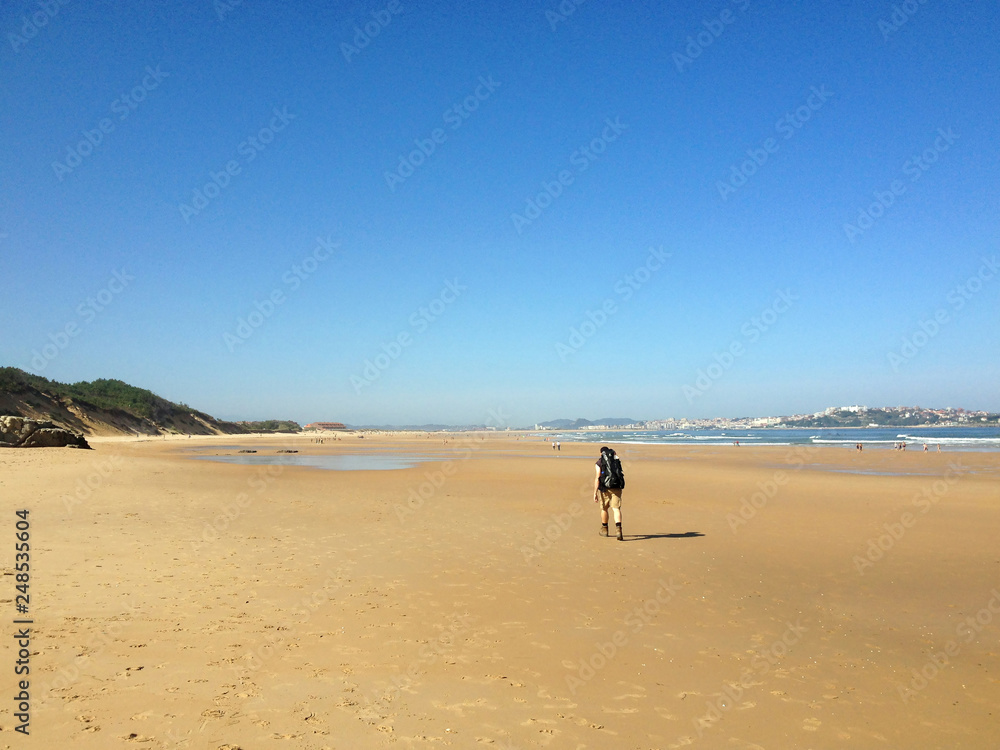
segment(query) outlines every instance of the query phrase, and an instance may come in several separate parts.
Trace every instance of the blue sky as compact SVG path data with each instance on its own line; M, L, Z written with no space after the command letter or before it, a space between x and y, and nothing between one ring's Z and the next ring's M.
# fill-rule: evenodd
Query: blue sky
M561 417L684 417L786 414L845 404L948 406L1000 410L998 222L1000 14L989 4L843 2L807 5L757 0L702 3L513 2L487 9L456 2L407 3L139 2L126 7L17 0L0 11L0 361L65 382L115 377L224 418L283 418L371 423L483 423L497 410L514 426Z

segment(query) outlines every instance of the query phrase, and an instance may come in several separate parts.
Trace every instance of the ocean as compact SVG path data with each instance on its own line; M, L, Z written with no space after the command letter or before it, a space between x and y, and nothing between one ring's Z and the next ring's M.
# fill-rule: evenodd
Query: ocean
M866 448L891 448L898 443L907 443L907 450L922 450L925 443L934 451L939 444L943 451L1000 451L1000 427L895 427L842 429L830 428L772 428L760 429L657 431L586 430L577 432L536 432L532 435L566 443L577 442L612 444L728 445L738 440L742 446L778 446L799 445L842 446L852 450L859 441Z

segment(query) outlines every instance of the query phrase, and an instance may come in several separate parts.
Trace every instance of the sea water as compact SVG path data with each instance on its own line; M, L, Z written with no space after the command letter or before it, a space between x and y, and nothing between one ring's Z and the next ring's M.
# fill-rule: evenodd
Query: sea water
M866 447L890 448L899 443L906 443L908 450L922 450L924 443L933 451L939 444L942 450L983 451L1000 451L1000 427L891 427L887 428L779 428L714 430L704 429L651 431L587 430L576 432L557 432L531 433L538 438L545 437L550 441L622 444L729 445L736 441L748 447L758 445L798 445L841 446L852 449L860 442Z

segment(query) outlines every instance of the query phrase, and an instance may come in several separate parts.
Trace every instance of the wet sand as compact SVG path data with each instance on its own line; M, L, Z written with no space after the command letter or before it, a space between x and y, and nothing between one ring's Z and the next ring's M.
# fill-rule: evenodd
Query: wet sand
M839 448L625 446L624 542L598 537L599 518L590 496L597 445L561 445L491 435L486 439L382 436L317 443L305 437L94 441L95 450L41 449L0 451L0 490L9 541L3 554L8 616L14 620L14 510L29 508L31 543L30 741L16 734L14 692L0 706L0 746L60 748L367 748L371 747L626 748L995 748L1000 742L1000 552L995 541L1000 511L1000 454L852 451ZM235 454L228 446L309 453L389 452L438 457L408 470L344 472L191 460L190 452ZM17 651L12 637L4 650L10 692Z

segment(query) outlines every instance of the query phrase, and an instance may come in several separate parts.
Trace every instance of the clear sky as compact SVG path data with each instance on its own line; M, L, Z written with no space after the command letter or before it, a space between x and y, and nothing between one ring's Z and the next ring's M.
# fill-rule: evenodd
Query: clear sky
M370 423L485 423L492 410L513 426L560 418L783 415L845 404L948 406L1000 410L1000 203L999 198L1000 12L993 3L720 0L708 3L507 2L496 8L461 2L138 2L125 4L11 0L0 14L0 361L64 382L115 377L224 418L282 418Z

